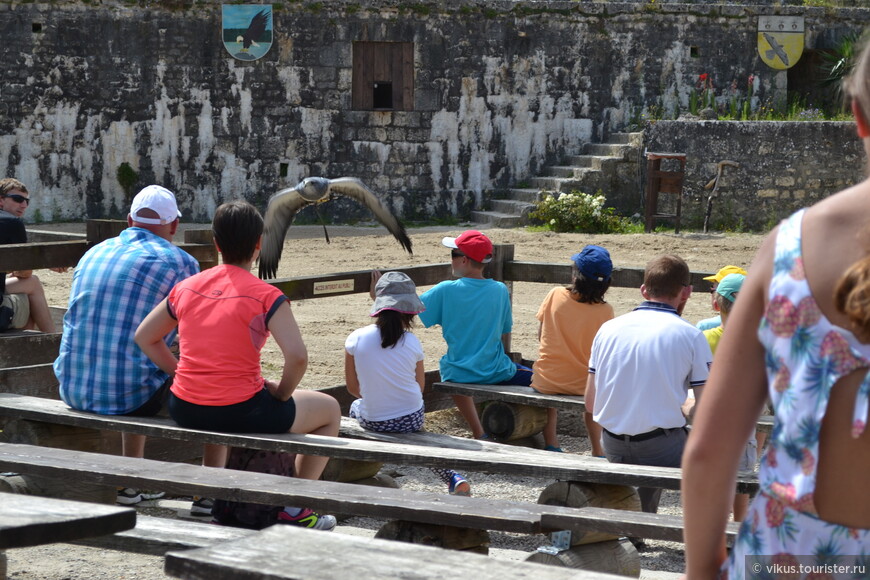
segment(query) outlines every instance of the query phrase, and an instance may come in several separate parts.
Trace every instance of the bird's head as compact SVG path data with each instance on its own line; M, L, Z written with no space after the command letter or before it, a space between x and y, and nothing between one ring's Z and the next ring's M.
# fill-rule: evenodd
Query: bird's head
M242 35L238 35L236 41L238 43L243 43L244 39Z
M307 201L312 202L323 200L327 195L329 187L329 179L321 177L307 177L297 186L300 196Z

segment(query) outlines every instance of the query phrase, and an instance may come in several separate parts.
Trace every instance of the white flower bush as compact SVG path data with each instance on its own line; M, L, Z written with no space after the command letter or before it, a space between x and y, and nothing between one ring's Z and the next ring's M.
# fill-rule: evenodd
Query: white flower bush
M588 194L578 191L567 193L545 191L543 199L537 203L536 209L531 212L530 216L540 221L552 230L560 232L610 233L626 231L629 224L628 220L615 215L613 208L606 207L606 198L600 191L595 195Z

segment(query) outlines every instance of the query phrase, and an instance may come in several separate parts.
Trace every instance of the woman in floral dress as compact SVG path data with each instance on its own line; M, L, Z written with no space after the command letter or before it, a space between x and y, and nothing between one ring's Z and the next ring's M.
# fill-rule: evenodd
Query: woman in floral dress
M870 180L866 180L786 219L765 241L752 266L721 343L682 459L687 569L688 580L786 578L790 580L870 578L870 434L866 429L870 386ZM730 556L726 557L724 531L733 494L739 455L769 395L777 417L759 475L760 491L752 503ZM870 52L864 50L845 88L852 98L858 134L870 156Z

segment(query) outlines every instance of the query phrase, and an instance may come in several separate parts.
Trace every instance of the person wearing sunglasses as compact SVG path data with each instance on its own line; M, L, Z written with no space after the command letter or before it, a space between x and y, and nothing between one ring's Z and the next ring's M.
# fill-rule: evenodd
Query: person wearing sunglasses
M493 246L489 238L479 231L468 230L456 237L443 237L442 244L451 250L452 273L456 279L442 282L421 295L426 310L417 315L426 328L441 324L443 337L447 345L447 354L440 359L441 380L462 383L515 385L530 386L532 370L511 360L504 350L502 336L510 334L512 326L512 313L509 293L504 283L484 277L485 265L492 260ZM487 438L477 413L473 398L469 396L453 395L454 403L468 424L474 438Z
M52 333L56 331L45 296L44 289L38 277L33 275L32 270L0 273L0 294L2 298L0 305L0 331L15 329L32 329L37 328L42 331ZM24 214L30 203L30 195L25 185L19 180L12 178L0 179L0 245L27 243L27 235L23 219Z

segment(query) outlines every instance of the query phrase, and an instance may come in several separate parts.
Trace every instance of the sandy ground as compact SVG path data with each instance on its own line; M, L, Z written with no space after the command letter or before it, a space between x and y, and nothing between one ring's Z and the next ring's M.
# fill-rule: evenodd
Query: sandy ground
M683 257L693 271L714 271L727 263L748 267L763 237L749 234L615 235L562 234L493 229L486 231L496 244L514 244L516 260L569 264L569 256L591 242L608 248L616 266L641 267L652 257L662 253L675 253ZM326 244L319 226L295 226L290 229L278 275L284 277L443 263L449 260L449 251L440 244L442 236L457 236L465 227L434 227L413 229L409 232L414 244L414 255L407 255L383 229L374 227L330 227L331 244ZM294 302L292 307L309 351L309 366L301 387L318 388L343 384L343 343L350 331L370 323L368 315L370 300L366 294ZM118 553L61 545L10 551L9 556L9 578L80 579L163 579L161 558ZM537 358L535 312L551 285L528 283L513 284L514 327L512 348L528 358ZM476 496L533 501L547 482L469 473ZM682 545L652 541L650 549L641 554L643 570L680 572L683 565ZM518 559L546 542L544 537L532 538L493 533L494 556ZM438 491L442 485L426 470L392 466L403 488ZM65 306L72 275L40 271L51 305ZM446 349L438 329L416 329L426 352L426 369L435 369ZM618 315L630 311L641 299L638 289L614 288L606 296ZM683 316L693 322L712 315L708 293L699 293L691 297ZM281 361L275 344L270 341L262 351L265 376L279 377ZM588 441L583 437L564 437L562 442L567 451L588 453ZM661 512L679 513L679 495L675 492L665 492ZM348 533L364 533L376 523L354 518L343 525ZM462 433L461 425L447 417L434 422L450 432ZM83 232L83 224L59 224L38 228Z

